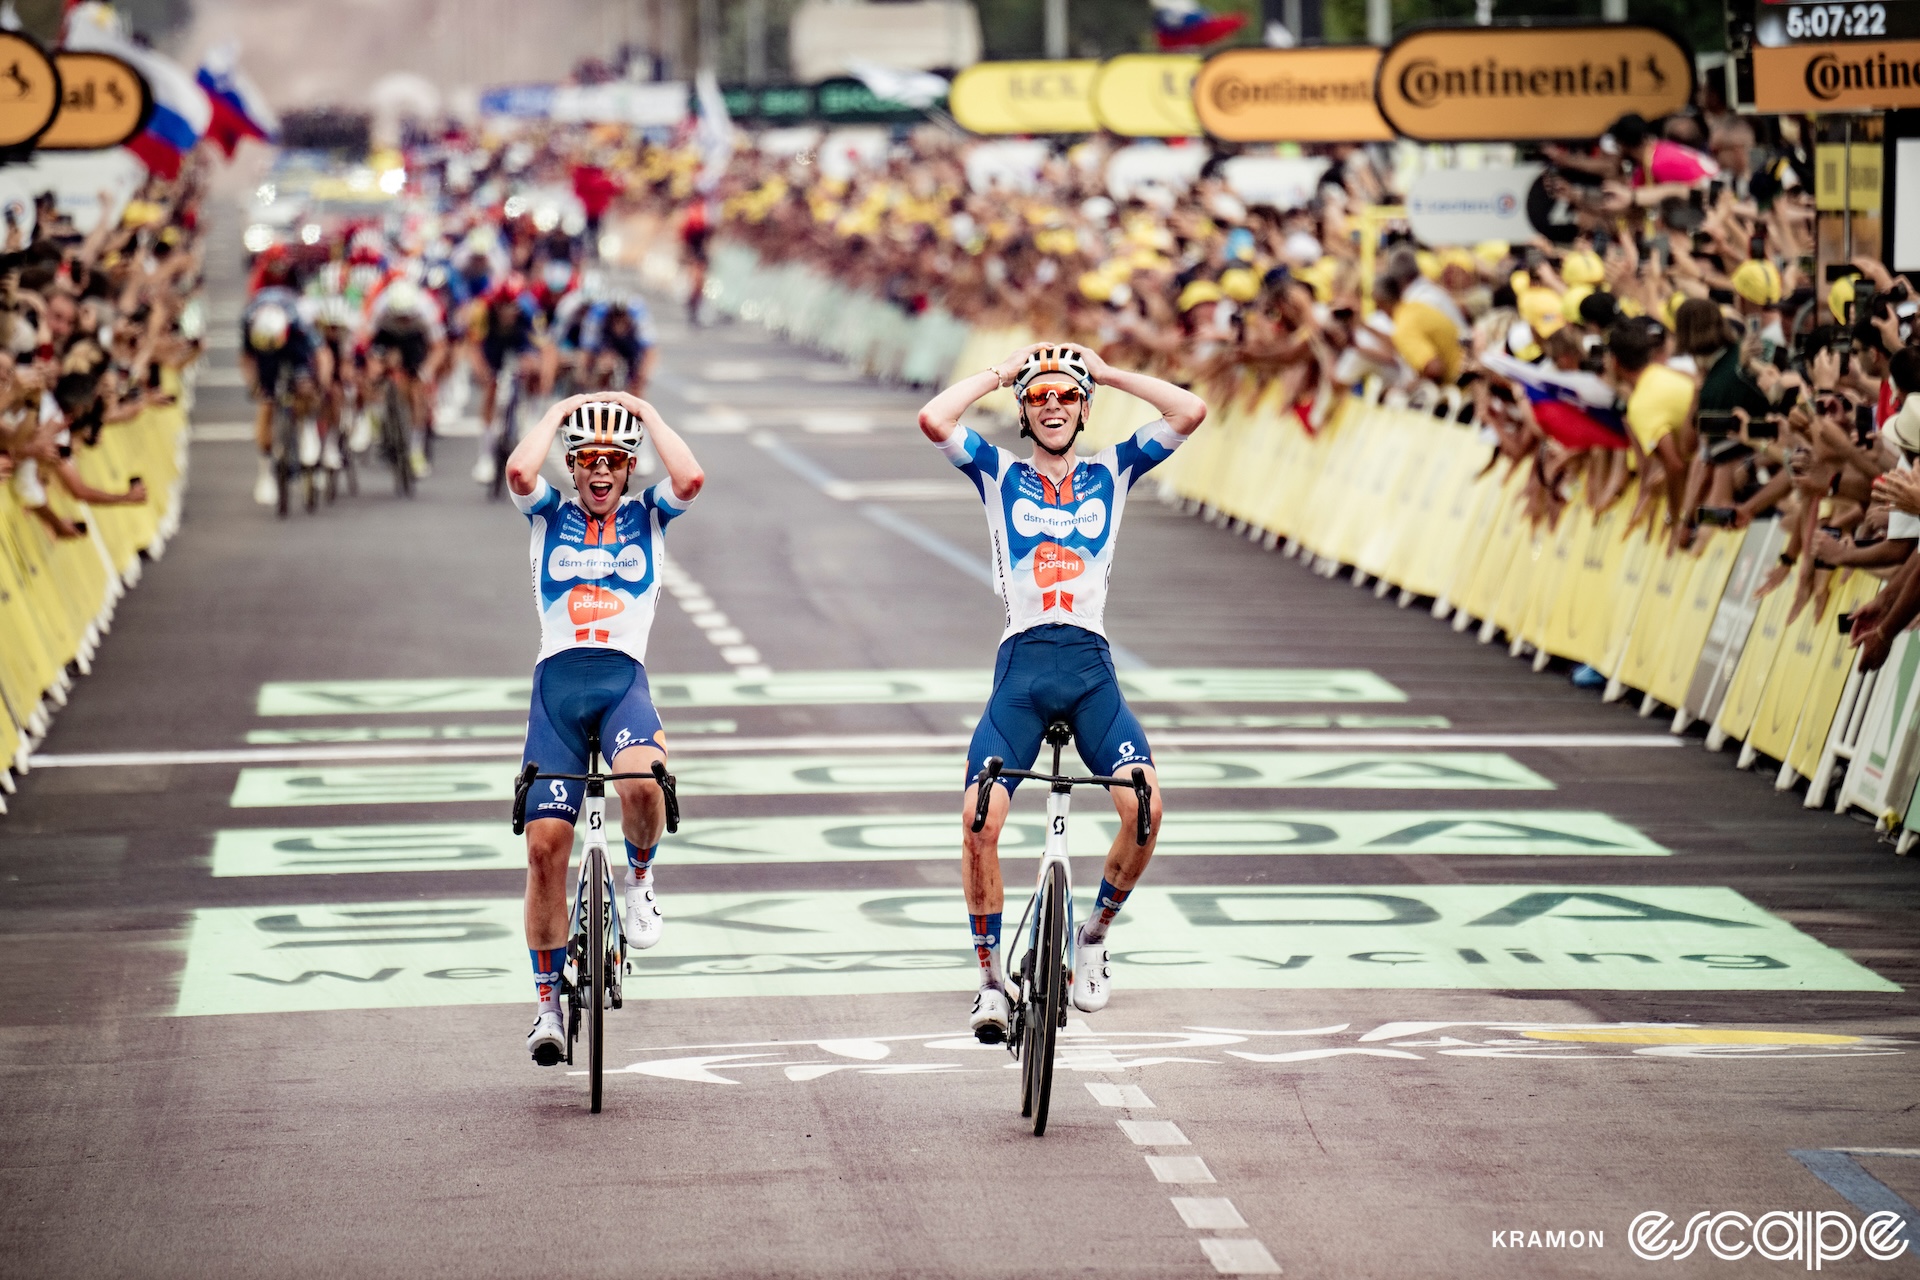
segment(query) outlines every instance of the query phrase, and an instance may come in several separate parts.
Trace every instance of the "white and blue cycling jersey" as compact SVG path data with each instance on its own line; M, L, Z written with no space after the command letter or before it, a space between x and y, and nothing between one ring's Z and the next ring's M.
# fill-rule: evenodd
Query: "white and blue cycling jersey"
M643 663L660 590L659 566L666 526L689 507L675 497L668 478L637 495L627 495L605 519L596 519L540 477L532 494L512 498L531 524L531 569L543 636L538 662L567 650L581 648L616 649Z
M1043 625L1068 623L1104 637L1103 617L1117 531L1128 492L1134 483L1172 454L1185 438L1160 419L1090 458L1078 459L1072 472L1057 485L1025 461L961 426L939 446L948 459L973 481L985 505L997 592L1005 606L1004 639Z

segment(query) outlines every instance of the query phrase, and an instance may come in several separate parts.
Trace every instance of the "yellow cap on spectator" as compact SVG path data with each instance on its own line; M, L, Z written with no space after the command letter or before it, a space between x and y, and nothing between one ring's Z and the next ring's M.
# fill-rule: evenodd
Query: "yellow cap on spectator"
M1416 255L1416 264L1421 275L1430 280L1437 280L1441 272L1441 261L1438 255L1428 250L1417 250Z
M1176 309L1182 314L1200 305L1222 301L1226 296L1218 284L1205 280L1194 280L1183 289L1177 300Z
M1561 298L1561 309L1564 317L1573 318L1580 316L1580 304L1597 290L1590 284L1579 284L1569 288Z
M1830 283L1828 295L1828 307L1836 322L1846 323L1846 308L1855 301L1857 276L1847 276Z
M1560 277L1570 286L1592 286L1605 281L1605 267L1599 255L1590 250L1574 250L1566 254L1561 264Z
M1098 302L1108 302L1113 294L1115 281L1099 271L1088 271L1081 274L1078 279L1078 289L1086 299Z
M1731 285L1735 293L1753 304L1770 307L1779 301L1782 293L1782 281L1778 269L1769 261L1762 259L1750 259L1736 268L1731 277Z
M1492 240L1480 242L1473 248L1473 256L1481 263L1490 269L1498 266L1510 253L1510 247L1507 242Z
M1529 287L1518 292L1518 309L1537 339L1544 340L1565 325L1562 297L1548 288Z
M1219 281L1219 286L1225 295L1237 302L1250 302L1260 294L1260 276L1247 267L1235 267L1222 272Z
M1439 267L1443 271L1448 268L1458 268L1476 276L1479 270L1479 264L1473 253L1465 249L1455 247L1441 250L1438 256Z
M1331 300L1337 264L1331 256L1324 256L1314 263L1293 271L1293 278L1311 287L1317 301L1324 303Z
M163 220L164 212L160 205L148 201L134 200L127 204L123 213L122 224L134 228Z
M1909 395L1899 412L1892 417L1883 429L1899 448L1911 453L1920 453L1920 396Z

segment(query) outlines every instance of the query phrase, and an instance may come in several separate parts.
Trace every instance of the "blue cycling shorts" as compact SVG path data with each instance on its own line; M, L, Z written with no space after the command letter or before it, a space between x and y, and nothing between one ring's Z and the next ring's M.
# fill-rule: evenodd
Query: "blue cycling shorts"
M1005 639L998 653L992 695L970 743L965 788L979 774L989 756L999 756L1009 768L1050 767L1051 759L1036 765L1046 726L1057 718L1071 722L1076 748L1084 765L1097 776L1120 776L1124 766L1153 763L1144 731L1122 696L1108 644L1102 636L1069 624L1050 624L1025 631ZM1000 783L1013 791L1019 780L1002 778Z
M610 762L626 747L644 744L666 751L664 729L652 701L644 666L618 650L577 648L563 651L536 665L523 764L538 761L542 772L585 773L590 733L598 732L603 759ZM558 818L572 823L578 816L585 785L578 781L541 778L529 793L527 819Z

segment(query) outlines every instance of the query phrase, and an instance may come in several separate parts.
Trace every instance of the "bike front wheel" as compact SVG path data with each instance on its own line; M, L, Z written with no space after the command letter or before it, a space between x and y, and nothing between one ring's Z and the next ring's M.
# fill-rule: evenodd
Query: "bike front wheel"
M602 1107L604 1047L604 1022L608 981L607 962L610 904L607 893L608 876L604 854L596 848L590 854L582 873L590 879L586 961L588 966L586 986L588 1001L587 1021L591 1111L598 1114Z
M1048 1118L1057 1032L1063 1015L1066 981L1064 959L1064 945L1067 884L1065 869L1057 864L1049 867L1038 904L1038 944L1022 995L1026 1004L1023 1073L1028 1082L1025 1115L1030 1111L1035 1136L1044 1135Z

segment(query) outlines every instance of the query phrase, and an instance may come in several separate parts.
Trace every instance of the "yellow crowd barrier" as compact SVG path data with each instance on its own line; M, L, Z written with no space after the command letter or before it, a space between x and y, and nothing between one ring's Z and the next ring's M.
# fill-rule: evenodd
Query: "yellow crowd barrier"
M1312 433L1272 396L1217 407L1206 428L1157 472L1165 495L1215 520L1307 558L1327 577L1349 567L1359 580L1376 579L1379 595L1399 587L1402 605L1423 596L1460 631L1476 626L1483 642L1504 634L1515 653L1587 663L1608 678L1610 699L1632 689L1643 695L1642 715L1664 704L1685 724L1701 709L1682 707L1708 665L1729 660L1707 644L1716 626L1737 631L1732 672L1712 722L1711 742L1740 741L1743 767L1762 755L1781 762L1783 779L1815 774L1854 664L1836 620L1878 590L1878 579L1848 570L1833 574L1818 608L1810 604L1791 620L1792 584L1767 596L1751 620L1727 594L1742 547L1757 555L1775 534L1770 521L1746 530L1709 530L1686 552L1669 553L1658 506L1629 529L1639 495L1634 486L1604 511L1594 512L1578 491L1553 520L1526 509L1527 464L1490 463L1492 450L1475 429L1428 410L1352 398ZM980 351L1011 349L1002 334Z
M63 518L86 525L84 537L58 539L45 522L22 505L12 485L0 485L0 710L0 783L11 789L6 763L24 773L32 744L45 734L51 711L64 703L70 686L69 667L84 675L121 595L140 578L142 556L157 557L178 525L186 455L186 413L178 404L144 411L132 420L105 426L96 446L76 445L74 463L83 480L97 489L119 493L136 477L144 482L148 499L141 505L91 506L72 498L52 476L44 482L50 504ZM180 381L169 373L167 388L179 397Z

